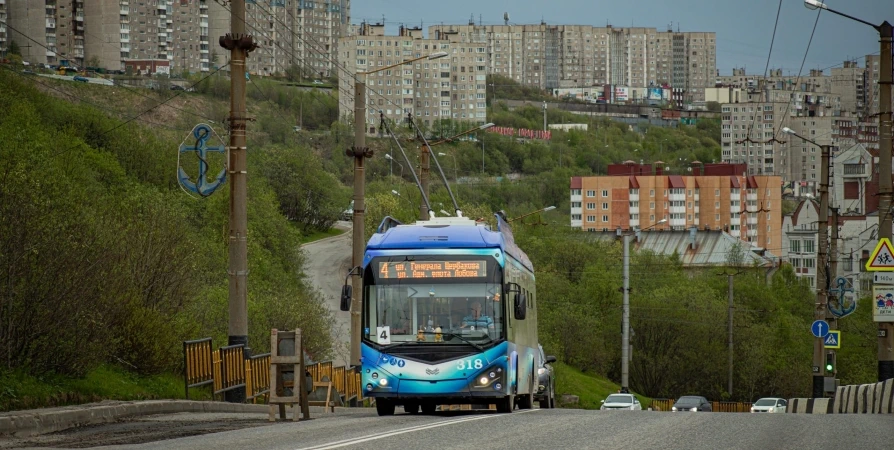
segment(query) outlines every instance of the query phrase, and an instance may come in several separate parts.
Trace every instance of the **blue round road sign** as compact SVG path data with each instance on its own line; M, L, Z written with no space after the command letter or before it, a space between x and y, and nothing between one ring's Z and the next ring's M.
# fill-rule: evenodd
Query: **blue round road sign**
M829 327L827 323L823 320L817 320L813 322L811 327L811 331L814 336L818 338L823 338L827 336L829 332Z

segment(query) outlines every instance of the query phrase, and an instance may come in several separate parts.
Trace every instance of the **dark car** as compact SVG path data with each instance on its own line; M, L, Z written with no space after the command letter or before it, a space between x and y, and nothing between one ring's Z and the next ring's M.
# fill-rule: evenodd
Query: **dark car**
M555 377L553 367L549 364L557 360L555 356L545 356L542 346L538 344L540 365L538 369L538 388L534 396L535 400L539 401L541 409L555 408Z
M85 82L85 83L89 81L88 79L82 76L77 75L73 77L74 82L75 81L81 82Z
M711 412L712 408L711 404L705 397L697 396L682 396L673 406L671 411L688 412Z
M172 90L186 91L185 90L185 88L181 86L174 84L172 85L171 85L169 89Z

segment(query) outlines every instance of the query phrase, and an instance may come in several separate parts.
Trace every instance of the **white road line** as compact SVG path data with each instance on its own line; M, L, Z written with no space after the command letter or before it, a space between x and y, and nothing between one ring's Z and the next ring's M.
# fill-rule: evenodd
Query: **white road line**
M429 424L421 425L390 431L378 433L371 435L362 437L343 440L300 449L297 450L324 450L333 449L398 435L418 431L450 425L466 422L498 417L506 417L505 413L497 415L489 415L446 420ZM538 411L540 409L531 409L533 410L521 411L514 414L521 414Z

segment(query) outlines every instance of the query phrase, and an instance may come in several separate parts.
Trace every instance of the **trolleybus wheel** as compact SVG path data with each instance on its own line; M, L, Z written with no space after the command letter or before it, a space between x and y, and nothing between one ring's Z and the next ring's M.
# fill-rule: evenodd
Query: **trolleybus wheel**
M394 414L395 410L395 404L389 400L383 399L376 399L376 409L379 416L389 416Z

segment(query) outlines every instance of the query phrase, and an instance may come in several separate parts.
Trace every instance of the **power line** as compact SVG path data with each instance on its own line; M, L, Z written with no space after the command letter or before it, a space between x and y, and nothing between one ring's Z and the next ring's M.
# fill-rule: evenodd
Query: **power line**
M796 79L796 82L793 88L797 88L800 83L800 80L804 65L806 61L813 38L816 30L820 15L821 15L822 8L817 8L817 13L814 25L808 41L804 56ZM786 108L783 114L783 119L787 116L790 107L794 100L793 98L790 98L786 105ZM777 139L776 138L781 130L779 129L775 129L773 139Z

